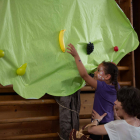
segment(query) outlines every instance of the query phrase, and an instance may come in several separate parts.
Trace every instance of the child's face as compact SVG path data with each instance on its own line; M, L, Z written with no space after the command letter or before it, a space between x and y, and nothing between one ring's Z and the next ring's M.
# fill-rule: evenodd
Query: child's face
M97 69L94 73L94 79L102 81L104 81L105 74L104 69L104 67L102 63L97 67Z
M119 117L122 117L124 112L123 107L122 109L121 101L120 103L117 99L114 103L115 105L116 112Z

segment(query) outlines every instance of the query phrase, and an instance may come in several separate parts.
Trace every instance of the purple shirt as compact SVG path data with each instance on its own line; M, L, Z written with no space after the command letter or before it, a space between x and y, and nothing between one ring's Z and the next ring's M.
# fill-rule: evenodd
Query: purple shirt
M109 85L107 84L103 81L98 81L97 79L97 88L95 92L95 95L93 109L98 113L100 114L98 115L104 115L102 114L107 113L107 115L105 116L101 122L102 123L106 123L114 120L114 113L113 108L115 100L116 102L117 96L117 92L114 85Z

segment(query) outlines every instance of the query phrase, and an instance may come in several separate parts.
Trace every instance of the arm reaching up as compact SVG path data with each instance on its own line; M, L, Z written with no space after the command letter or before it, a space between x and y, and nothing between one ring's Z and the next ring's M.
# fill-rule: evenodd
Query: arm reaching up
M96 89L97 87L97 80L94 79L90 76L88 74L79 56L74 46L70 43L67 48L69 51L66 51L69 53L74 57L77 67L81 77L91 86Z

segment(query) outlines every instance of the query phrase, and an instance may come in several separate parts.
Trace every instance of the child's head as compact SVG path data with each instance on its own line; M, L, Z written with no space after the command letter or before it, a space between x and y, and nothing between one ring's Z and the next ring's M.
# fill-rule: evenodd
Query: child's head
M117 79L118 75L118 69L116 65L111 62L107 62L103 61L97 68L96 72L94 72L94 78L97 80L104 81L108 83L110 83L114 85L116 90L118 90L118 83Z

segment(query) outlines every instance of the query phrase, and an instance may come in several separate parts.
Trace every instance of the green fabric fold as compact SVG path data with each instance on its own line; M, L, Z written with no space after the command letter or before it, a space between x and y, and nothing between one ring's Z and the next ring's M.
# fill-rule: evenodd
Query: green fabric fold
M112 61L117 64L126 54L134 50L138 47L139 43L137 35L130 22L126 16L114 0L59 0L55 1L51 0L0 0L0 49L5 52L5 56L0 59L0 82L3 86L12 84L15 91L21 96L27 99L32 98L41 98L46 93L56 96L67 96L72 94L85 85L84 81L80 76L73 57L69 54L67 52L63 53L60 48L58 38L59 32L65 28L64 39L65 45L67 48L67 44L71 43L75 46L88 73L93 72L98 65L103 61ZM16 73L16 69L27 62L27 67L25 75L19 77ZM86 48L89 42L94 43L94 51L88 56ZM114 53L113 47L118 45L119 51Z

